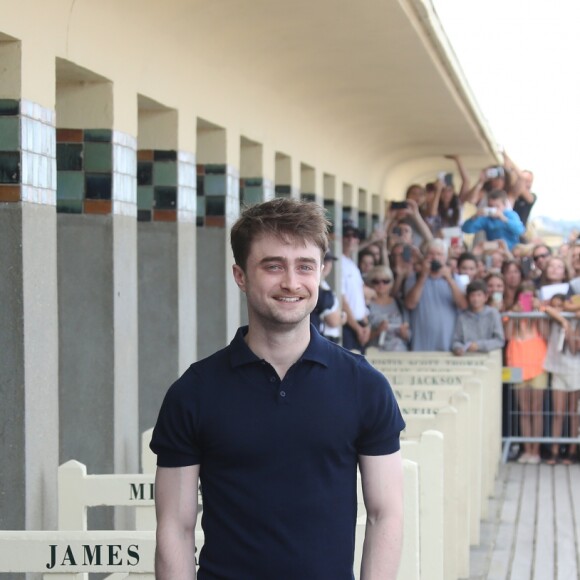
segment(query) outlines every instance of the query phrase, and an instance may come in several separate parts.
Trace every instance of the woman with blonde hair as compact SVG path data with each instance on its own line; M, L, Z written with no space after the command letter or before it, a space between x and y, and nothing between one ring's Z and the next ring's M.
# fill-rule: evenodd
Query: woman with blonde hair
M409 325L405 318L403 310L391 293L393 286L394 278L392 270L386 266L377 266L368 273L368 281L377 294L369 303L369 320L371 331L369 346L377 346L383 350L390 351L407 351L410 334Z

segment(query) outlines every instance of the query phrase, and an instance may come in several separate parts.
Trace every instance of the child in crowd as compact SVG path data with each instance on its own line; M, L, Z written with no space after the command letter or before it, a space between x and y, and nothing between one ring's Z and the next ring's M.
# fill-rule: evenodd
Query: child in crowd
M547 374L543 369L547 348L545 337L545 321L526 316L526 313L539 310L540 302L535 296L535 286L533 282L528 280L521 283L515 294L515 299L511 311L521 313L523 317L511 318L506 322L505 331L507 341L506 352L506 360L508 366L522 369L522 383L514 385L520 420L520 427L522 438L542 437L543 421L543 409L544 393L547 387ZM540 442L524 442L524 451L518 460L519 463L525 463L536 464L540 463ZM516 413L512 406L511 412Z
M580 354L574 354L575 346L571 344L572 324L562 316L567 297L563 294L556 294L551 299L545 310L552 320L548 342L548 350L544 365L544 369L552 374L552 408L553 412L552 431L552 438L560 437L564 435L563 429L566 419L568 424L568 437L578 438L579 421L578 410L578 402L580 391ZM562 463L569 465L575 461L577 454L577 444L569 444L567 456L562 459ZM560 443L554 443L551 447L551 456L546 462L554 466L560 459Z
M485 352L502 348L504 344L504 333L500 315L498 310L486 305L488 298L487 287L485 282L481 280L474 280L468 284L466 291L468 304L468 308L459 314L456 324L452 347L453 354L460 356L466 353Z

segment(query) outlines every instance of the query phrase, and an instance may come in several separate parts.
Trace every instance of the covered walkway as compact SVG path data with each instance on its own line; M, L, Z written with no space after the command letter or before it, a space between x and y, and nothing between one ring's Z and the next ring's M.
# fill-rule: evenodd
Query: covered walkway
M470 551L470 580L577 580L580 576L579 556L580 518L580 465L564 466L524 465L511 462L501 466L487 520L482 522L481 533L481 544Z

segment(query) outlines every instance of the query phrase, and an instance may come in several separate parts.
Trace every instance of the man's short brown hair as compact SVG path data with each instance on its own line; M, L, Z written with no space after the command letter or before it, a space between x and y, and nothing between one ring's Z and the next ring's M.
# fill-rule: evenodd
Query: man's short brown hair
M322 258L328 249L328 234L330 223L325 214L325 209L316 203L284 198L277 198L272 200L247 207L232 227L230 237L235 263L245 270L252 242L260 236L270 234L285 242L297 239L302 240L305 244L311 242L320 248Z

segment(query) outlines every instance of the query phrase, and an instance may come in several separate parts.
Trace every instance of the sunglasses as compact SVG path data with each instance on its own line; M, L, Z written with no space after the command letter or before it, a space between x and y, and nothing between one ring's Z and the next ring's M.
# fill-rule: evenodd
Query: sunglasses
M389 284L393 281L390 279L374 279L370 282L374 285L383 284Z
M540 254L533 256L533 260L536 261L536 260L549 257L551 255L548 253L542 253L544 254Z

